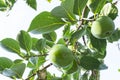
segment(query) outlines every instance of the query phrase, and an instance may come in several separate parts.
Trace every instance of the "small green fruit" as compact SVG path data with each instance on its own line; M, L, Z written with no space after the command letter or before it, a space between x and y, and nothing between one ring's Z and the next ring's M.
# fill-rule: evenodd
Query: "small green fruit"
M0 0L0 11L5 11L7 9L7 5L5 1L5 0Z
M63 68L63 72L67 74L71 74L77 71L78 70L78 66L76 61L74 59L72 66L67 70L68 69L64 70Z
M57 66L62 67L66 67L70 65L73 61L73 55L72 51L65 46L61 44L57 44L53 46L49 54L49 58L52 63Z
M107 16L100 16L97 20L93 22L91 28L91 32L93 36L100 39L104 39L110 36L113 32L115 28L114 21L113 23L112 19Z
M114 4L110 3L106 3L102 9L100 13L102 16L109 16L113 21L118 15L118 10L116 6Z
M2 7L6 7L7 5L5 1L6 0L0 0L0 9Z

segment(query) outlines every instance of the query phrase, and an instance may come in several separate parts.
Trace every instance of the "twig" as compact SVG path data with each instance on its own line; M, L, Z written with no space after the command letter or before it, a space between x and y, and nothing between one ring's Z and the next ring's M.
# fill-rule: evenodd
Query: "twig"
M116 5L118 2L119 1L116 1L112 4Z
M36 71L36 73L34 73L26 79L24 80L28 80L34 76L41 71L45 70L46 69L52 65L52 63L49 64L40 70Z
M85 13L85 12L87 8L87 6L83 9L81 22L78 28L76 29L79 30L82 25L84 21L84 18L83 20Z
M28 59L32 57L36 57L47 56L49 54L42 54L38 55L34 55L28 56L30 55L24 56L24 59L28 60Z
M85 21L95 21L95 19L93 19L83 18L78 21L80 21L84 20Z
M86 46L86 43L85 36L82 36L83 41L85 46Z
M38 57L43 56L47 56L49 54L42 54L38 55L26 56L27 57Z

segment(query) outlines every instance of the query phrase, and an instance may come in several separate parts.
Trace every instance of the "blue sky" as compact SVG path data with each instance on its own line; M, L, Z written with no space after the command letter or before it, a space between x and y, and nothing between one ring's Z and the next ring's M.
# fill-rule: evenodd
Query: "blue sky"
M29 26L32 19L38 14L42 11L47 11L45 10L49 11L56 6L59 5L59 0L53 0L52 3L49 3L45 0L37 0L39 5L38 6L38 10L36 11L32 9L28 6L26 4L24 1L25 0L18 0L18 1L13 8L14 9L8 12L0 12L0 40L2 40L2 39L7 37L16 38L17 35L20 30L27 30ZM109 43L107 47L107 55L105 59L105 64L108 65L108 69L106 70L101 71L101 80L116 80L120 79L120 72L118 72L118 70L120 67L120 50L118 50L117 43L116 41L115 43L111 44ZM17 55L10 53L6 51L0 47L0 56L4 56L10 58L14 60L14 59L19 58ZM116 27L120 27L120 18L119 15L115 21L114 20ZM4 77L6 76L0 75L1 80L3 79L5 80L9 80L11 79ZM117 7L119 8L119 12L120 10L120 1L117 5ZM25 73L24 76L25 78ZM119 13L120 15L120 11Z

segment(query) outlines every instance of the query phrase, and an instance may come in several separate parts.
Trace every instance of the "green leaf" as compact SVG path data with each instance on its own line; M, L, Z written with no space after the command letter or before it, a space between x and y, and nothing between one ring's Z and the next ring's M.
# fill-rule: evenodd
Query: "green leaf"
M3 75L13 78L11 77L22 78L22 76L24 72L26 65L23 63L19 63L14 65L10 68L9 69L5 69L2 73Z
M70 29L71 24L67 24L64 26L63 35L64 39L70 39L71 35L70 32L71 34Z
M120 28L117 28L110 37L107 38L108 42L112 43L119 40L120 38Z
M73 44L85 34L86 30L87 29L83 28L79 30L78 30L72 34L70 41L72 44Z
M18 36L18 40L20 44L20 46L28 52L31 50L32 46L32 41L30 35L25 31L21 30L19 35Z
M46 40L44 39L39 39L36 44L36 47L39 52L40 52L44 49L45 49L46 44Z
M31 70L30 71L28 75L28 77L32 75L33 74L35 74L33 73L37 71L33 69ZM33 76L28 80L35 80L35 76Z
M15 64L20 63L24 62L23 61L22 59L18 59L14 60L14 62Z
M36 46L37 42L39 39L37 38L32 38L32 50L36 50L35 51L37 50Z
M99 39L95 38L91 33L90 37L90 41L92 46L98 50L99 52L103 53L107 50L106 49L107 44L106 39Z
M17 0L6 0L7 5L9 8L10 11L13 7L16 1Z
M61 5L65 10L70 20L75 21L75 15L73 13L74 4L74 0L66 0L62 2Z
M106 55L106 51L103 50L103 52L98 51L94 52L93 56L96 58L99 58L104 59Z
M66 43L64 39L63 38L59 38L59 41L58 39L57 44L61 44L66 45Z
M92 12L95 13L95 14L100 12L106 2L106 0L88 0L87 5Z
M71 80L71 76L67 74L63 74L62 76L62 80Z
M101 65L100 63L99 70L103 70L108 69L108 65L107 67L103 62Z
M80 67L81 65L84 69L88 70L99 69L100 64L99 60L96 59L96 58L89 56L83 56L80 60Z
M88 73L86 71L81 77L81 79L79 80L88 80Z
M31 57L29 60L28 64L26 65L30 68L37 69L45 62L45 57Z
M11 52L17 53L20 54L21 52L20 53L20 48L19 43L15 40L11 38L6 38L2 40L1 43L2 47Z
M28 30L29 31L30 31L37 34L40 33L48 33L53 31L61 27L66 23L64 22L60 19L50 14L52 13L45 11L41 13L35 17L32 21Z
M7 68L9 68L13 65L13 61L8 58L4 57L0 57L0 71L2 71Z
M106 1L112 2L114 0L108 0Z
M57 17L62 18L68 18L68 16L66 12L62 6L58 6L54 8L51 12L51 14Z
M58 77L54 77L50 80L64 80L62 78Z
M61 5L56 7L51 11L52 15L53 15L60 18L64 18L68 21L72 22L76 21L76 18L74 14L73 14L74 0L64 0L66 1L62 1Z
M56 41L57 37L57 35L55 31L54 31L44 34L41 35L46 39L50 41L54 41L52 42Z
M72 79L75 80L79 80L80 77L79 76L81 75L80 70L79 68L75 73L71 74Z
M88 0L74 0L74 8L73 12L78 15L81 16L82 14L83 9L85 8Z
M36 10L37 8L37 4L36 0L27 0L26 3L32 8Z
M52 47L55 43L52 41L46 40L46 45L49 45L47 46Z

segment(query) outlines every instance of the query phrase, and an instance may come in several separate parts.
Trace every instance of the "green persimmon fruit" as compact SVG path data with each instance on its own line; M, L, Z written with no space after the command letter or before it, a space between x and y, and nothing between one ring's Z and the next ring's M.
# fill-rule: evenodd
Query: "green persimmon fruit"
M63 68L63 72L67 74L71 74L77 71L78 69L78 65L76 61L74 59L72 66L67 70L68 69L64 70Z
M49 53L49 60L55 65L61 67L66 67L72 63L74 58L73 55L72 51L69 49L64 45L60 44L55 44L57 45L54 45Z
M102 9L100 13L102 16L109 16L113 21L118 15L118 9L114 4L110 3L106 3Z
M6 0L0 0L0 9L2 7L6 7L7 5L5 1Z
M104 39L110 36L113 32L115 28L115 25L111 18L110 18L107 16L101 16L95 20L92 24L91 28L91 32L93 36L100 39Z
M5 0L0 0L0 11L3 11L7 10L7 6L8 6Z

